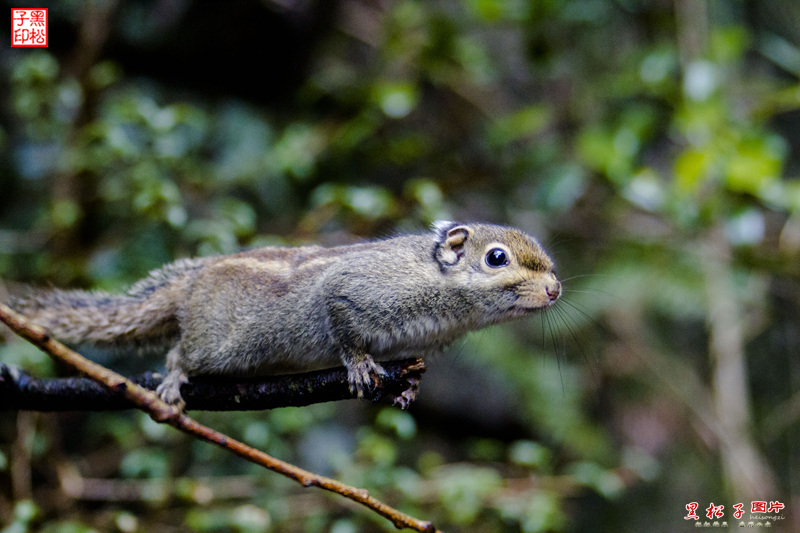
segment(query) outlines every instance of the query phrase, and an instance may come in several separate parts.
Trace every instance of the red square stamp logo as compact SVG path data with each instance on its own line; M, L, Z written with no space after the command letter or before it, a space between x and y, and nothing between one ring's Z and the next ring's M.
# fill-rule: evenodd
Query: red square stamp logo
M11 47L48 47L48 8L30 8L26 9L16 8L11 8Z

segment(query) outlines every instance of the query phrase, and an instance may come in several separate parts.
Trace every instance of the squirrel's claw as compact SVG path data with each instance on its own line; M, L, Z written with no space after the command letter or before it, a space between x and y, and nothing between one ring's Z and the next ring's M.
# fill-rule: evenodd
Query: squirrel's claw
M156 392L164 403L178 406L181 411L183 411L185 404L180 392L180 386L188 381L187 377L181 370L171 370L156 390Z
M354 361L350 361L345 364L348 371L348 379L350 386L350 391L358 398L364 398L364 391L372 391L381 384L381 377L387 374L381 365L375 362L370 355L365 354ZM402 409L407 409L416 398L419 390L419 377L415 377L405 376L406 388L398 394L394 393L390 395L393 399L393 405L399 406Z
M419 389L419 379L413 378L407 379L408 387L401 393L397 396L394 397L393 404L400 407L402 409L407 409L412 402L416 399Z
M359 398L363 398L365 390L373 390L380 382L380 378L387 373L379 364L374 361L370 355L366 354L352 362L346 363L351 393L355 394Z

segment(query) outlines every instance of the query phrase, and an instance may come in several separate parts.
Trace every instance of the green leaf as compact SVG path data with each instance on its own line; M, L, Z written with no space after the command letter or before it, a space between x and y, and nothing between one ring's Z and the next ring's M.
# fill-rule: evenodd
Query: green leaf
M674 168L675 176L675 185L676 191L680 194L694 194L710 176L714 157L706 150L697 150L689 149L680 154L676 159Z
M410 413L398 409L393 407L387 407L380 411L376 419L376 424L380 427L391 431L400 438L406 440L413 438L416 434L416 422Z
M385 82L376 85L373 89L373 97L381 109L388 117L396 119L403 118L412 112L417 106L419 99L419 93L417 87L409 82Z
M726 185L730 190L760 196L767 187L779 179L782 170L784 147L782 140L776 137L771 137L772 142L768 139L760 138L744 140L736 146L734 151L727 160L726 169Z
M551 123L552 115L552 111L548 106L542 105L533 105L514 112L507 115L496 118L489 128L488 137L491 142L496 145L502 145L523 138L532 136L540 132Z

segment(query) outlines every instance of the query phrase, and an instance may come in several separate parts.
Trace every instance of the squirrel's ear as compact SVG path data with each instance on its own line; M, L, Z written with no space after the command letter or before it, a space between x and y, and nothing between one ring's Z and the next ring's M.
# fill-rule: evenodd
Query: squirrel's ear
M447 265L455 265L464 256L464 244L474 232L469 226L456 224L451 222L437 222L434 226L437 231L437 240L438 244L436 256L440 263Z

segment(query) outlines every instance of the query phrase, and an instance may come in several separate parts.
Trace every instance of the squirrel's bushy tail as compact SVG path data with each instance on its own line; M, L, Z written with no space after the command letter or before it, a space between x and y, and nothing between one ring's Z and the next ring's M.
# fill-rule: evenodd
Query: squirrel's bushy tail
M95 291L57 290L30 289L26 295L11 298L10 306L37 324L48 330L55 338L70 343L88 343L105 346L118 346L159 347L180 335L177 315L179 307L186 297L186 291L192 277L190 274L203 266L205 259L184 259L152 272L148 277L134 284L126 294L113 294Z

